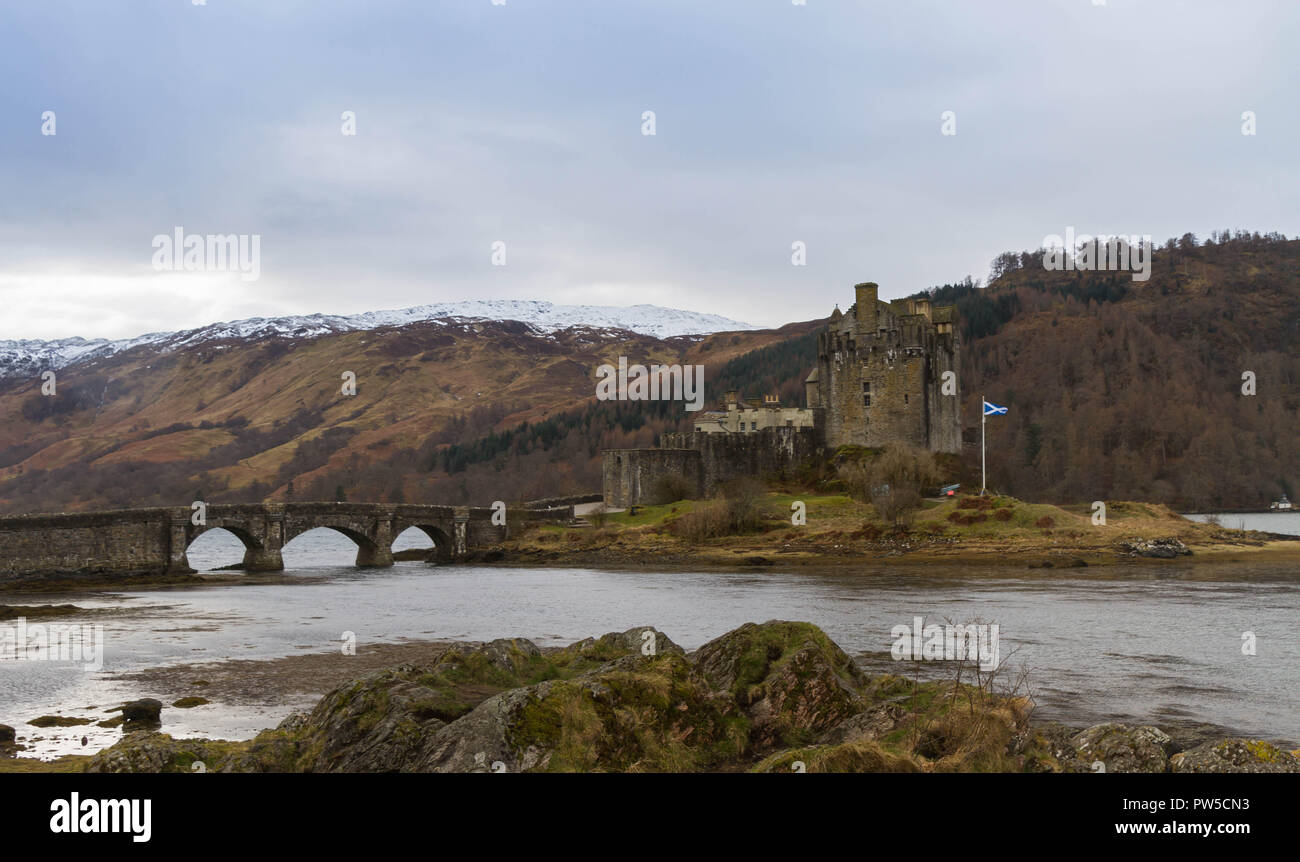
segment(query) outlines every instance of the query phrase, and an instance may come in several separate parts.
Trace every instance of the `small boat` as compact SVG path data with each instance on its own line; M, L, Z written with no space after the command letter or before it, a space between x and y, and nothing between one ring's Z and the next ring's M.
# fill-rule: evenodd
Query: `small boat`
M1293 504L1289 500L1285 494L1283 494L1280 499L1270 504L1270 511L1289 511L1293 509Z

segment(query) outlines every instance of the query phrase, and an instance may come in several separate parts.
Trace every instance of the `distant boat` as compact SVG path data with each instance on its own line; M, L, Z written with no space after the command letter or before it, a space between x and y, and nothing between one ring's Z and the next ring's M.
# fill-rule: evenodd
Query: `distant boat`
M1293 505L1284 493L1280 498L1280 499L1270 504L1270 511L1289 511L1293 509Z

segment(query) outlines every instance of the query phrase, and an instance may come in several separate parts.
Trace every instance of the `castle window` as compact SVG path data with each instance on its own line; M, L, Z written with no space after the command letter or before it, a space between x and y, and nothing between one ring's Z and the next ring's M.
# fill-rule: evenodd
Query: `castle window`
M905 406L908 402L908 394L904 393L904 400Z
M864 406L871 406L871 398L870 394L863 394L863 402Z
M864 381L862 384L862 390L865 394L870 392L870 382Z
M750 425L750 430L752 431L757 430L757 423L755 422L751 422Z

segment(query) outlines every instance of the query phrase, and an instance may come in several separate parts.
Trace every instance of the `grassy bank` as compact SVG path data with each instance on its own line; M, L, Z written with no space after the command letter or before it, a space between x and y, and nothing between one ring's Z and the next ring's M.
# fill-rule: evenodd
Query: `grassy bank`
M524 531L503 546L507 562L643 563L716 565L831 564L870 560L901 563L954 562L1049 567L1083 567L1146 559L1163 551L1183 559L1188 557L1224 559L1273 557L1300 559L1300 541L1194 522L1158 504L1115 501L1106 503L1105 523L1094 523L1091 503L1066 506L1026 502L1003 496L965 497L927 501L901 525L882 522L872 505L841 495L801 494L775 491L754 500L752 517L744 528L728 528L722 501L683 501L594 517L589 527L542 526ZM803 505L805 523L792 523L797 503Z

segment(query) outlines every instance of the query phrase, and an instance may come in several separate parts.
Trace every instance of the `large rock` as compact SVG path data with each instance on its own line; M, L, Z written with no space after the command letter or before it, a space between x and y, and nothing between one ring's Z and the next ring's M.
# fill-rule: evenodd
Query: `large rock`
M1191 555L1192 551L1178 539L1174 537L1151 539L1134 538L1121 543L1121 548L1131 556L1135 556L1155 558L1173 558L1185 555Z
M305 754L303 770L317 772L379 772L398 771L418 757L426 737L445 724L445 719L468 707L430 683L428 670L412 665L403 666L375 672L336 689L325 696L304 720L296 720L281 730L294 731L303 744Z
M908 712L899 703L882 703L869 707L865 711L849 717L821 735L817 740L819 744L836 745L846 743L873 741L895 729L906 716Z
M1043 722L1027 728L1014 736L1010 753L1021 758L1022 771L1036 773L1081 773L1094 771L1093 762L1082 761L1073 741L1078 731L1057 722Z
M1081 761L1092 766L1099 762L1103 763L1105 773L1160 773L1168 771L1172 739L1158 728L1151 726L1131 726L1115 723L1105 723L1088 728L1073 737L1072 742ZM1094 767L1092 771L1104 771Z
M443 772L504 771L690 771L706 767L720 759L736 757L744 749L747 723L739 716L730 697L712 690L680 652L669 650L655 656L628 655L571 679L549 681L493 696L464 717L438 731L417 771Z
M127 725L160 725L160 716L163 705L159 700L152 698L144 698L123 704L121 708L122 716Z
M610 632L598 638L587 638L568 647L564 652L572 657L601 662L614 660L629 655L653 656L673 652L685 656L685 651L664 634L651 626L639 626L620 632Z
M850 657L813 624L770 620L762 625L749 623L702 646L692 657L701 675L715 687L731 693L752 722L751 745L759 749L780 745L801 745L864 709L865 703L860 691L867 682Z
M450 647L439 656L433 667L440 671L483 678L491 675L490 670L504 675L503 680L511 682L531 674L540 666L545 663L540 649L532 642L526 639L497 639L483 645L457 644Z
M233 747L241 744L199 739L174 739L169 735L152 731L143 730L127 736L115 745L96 754L87 766L87 771L94 773L130 773L134 772L167 773L209 771L225 761Z
M1268 742L1237 738L1208 742L1187 751L1174 755L1170 761L1172 771L1178 773L1300 773L1300 758Z
M558 675L556 665L545 657L536 645L525 639L498 639L484 645L456 645L441 653L430 666L404 665L373 673L338 688L326 695L306 717L291 716L278 728L300 739L306 756L303 768L312 771L347 772L413 771L426 759L437 732L449 723L468 715L474 708L497 693Z

